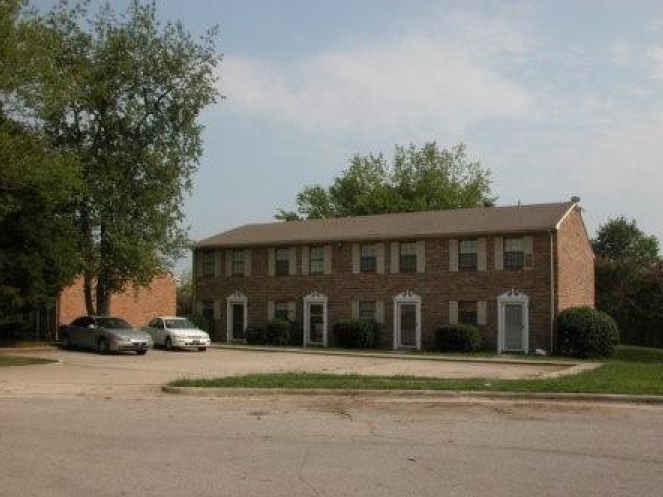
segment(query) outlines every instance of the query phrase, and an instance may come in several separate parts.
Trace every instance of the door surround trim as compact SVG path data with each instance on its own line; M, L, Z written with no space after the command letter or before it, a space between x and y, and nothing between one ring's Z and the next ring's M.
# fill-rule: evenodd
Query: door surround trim
M421 297L409 290L407 290L395 296L393 300L394 304L393 317L393 350L404 349L412 349L421 350L422 345L421 334ZM401 317L400 306L403 304L414 304L416 308L416 319L415 342L415 346L405 346L401 345L401 332L400 328L401 324Z
M236 304L240 304L243 306L244 318L244 331L246 334L248 319L248 297L239 291L235 291L234 293L227 297L227 317L226 321L227 327L227 342L236 341L233 336L232 329L232 305ZM237 341L243 341L243 339L237 339Z
M506 324L505 321L505 306L509 304L522 305L523 338L522 340L523 348L522 352L529 354L529 297L523 293L513 288L509 291L504 293L497 298L498 318L498 330L497 353L508 352L505 347Z

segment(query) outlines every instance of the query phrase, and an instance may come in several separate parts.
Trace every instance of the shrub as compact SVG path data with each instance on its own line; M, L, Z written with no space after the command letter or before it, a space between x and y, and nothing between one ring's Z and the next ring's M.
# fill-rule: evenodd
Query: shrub
M263 327L255 327L248 327L246 330L246 340L247 344L254 345L265 345L267 342L266 329Z
M564 310L558 315L556 323L559 341L559 350L562 355L583 358L604 358L611 357L614 353L615 347L619 342L619 329L614 319L607 314L590 307L584 306Z
M345 348L377 348L380 344L380 326L374 321L355 319L341 320L334 323L333 330L338 346Z
M204 316L200 315L186 315L185 317L198 328L201 330L208 332L210 331L209 329L208 322Z
M267 322L266 333L266 339L268 344L273 345L288 345L290 341L291 322L280 319L275 319Z
M298 321L290 321L290 332L289 345L294 346L303 346L303 329L302 324Z
M437 347L440 351L449 352L477 352L481 347L481 338L478 328L472 325L462 324L446 324L438 328L435 332L435 338Z

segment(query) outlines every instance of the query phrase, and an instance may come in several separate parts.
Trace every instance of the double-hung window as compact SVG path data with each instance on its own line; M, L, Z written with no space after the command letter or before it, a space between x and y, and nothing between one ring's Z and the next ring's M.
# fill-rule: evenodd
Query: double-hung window
M372 245L361 245L360 269L362 273L372 273L376 272L377 268L377 261L376 246L371 244Z
M414 242L404 242L400 244L400 258L399 262L400 272L407 273L411 273L416 272L417 268L417 244Z
M310 248L309 257L309 274L313 275L317 275L324 274L325 254L324 247L319 246L315 246Z
M275 274L279 276L282 275L288 275L290 266L290 260L289 256L290 250L287 248L279 248L275 250Z
M287 302L274 302L274 318L285 321L289 321L289 308Z
M359 318L363 320L374 321L376 320L376 305L375 301L359 301Z
M203 277L213 277L215 274L215 251L202 251L203 263Z
M244 250L233 250L231 254L231 274L234 276L241 276L245 274L245 254Z
M459 269L463 271L470 271L477 270L478 264L478 260L477 239L468 239L466 240L461 240L459 244L459 255L458 259L459 265Z
M524 238L520 237L516 238L504 238L504 268L515 270L524 268L525 259L524 246Z
M478 322L477 303L476 301L460 301L458 305L458 315L459 323L464 324L473 325L477 325Z

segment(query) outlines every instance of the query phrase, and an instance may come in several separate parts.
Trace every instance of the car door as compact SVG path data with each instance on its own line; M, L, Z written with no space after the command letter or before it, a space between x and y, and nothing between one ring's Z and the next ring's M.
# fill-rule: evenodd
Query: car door
M87 318L84 326L81 330L81 346L90 349L96 349L98 331L95 322L93 318Z
M157 338L154 340L160 345L165 345L167 334L167 329L166 331L164 320L158 317L155 321L155 334Z
M156 324L158 319L154 319L149 322L145 328L145 331L151 336L153 341L155 345L159 345L161 343L158 341Z
M75 347L77 346L81 346L81 338L82 328L86 326L86 317L80 317L71 322L71 324L67 327L66 331L68 335L70 345Z

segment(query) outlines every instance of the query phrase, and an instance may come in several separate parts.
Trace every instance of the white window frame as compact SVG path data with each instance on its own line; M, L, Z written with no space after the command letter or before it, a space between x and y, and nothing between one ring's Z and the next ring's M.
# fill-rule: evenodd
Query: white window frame
M509 290L497 298L498 316L498 330L497 353L508 352L523 352L529 355L529 297L523 293L514 289ZM505 350L505 334L506 330L505 323L505 306L509 304L521 305L523 314L523 351L509 350Z
M394 301L393 324L393 350L404 349L412 349L421 350L422 345L421 328L421 297L408 290L395 296L393 300ZM400 306L403 304L415 304L416 308L416 331L415 346L401 346L401 332L400 328L401 322L401 315Z
M328 347L328 300L327 296L317 292L313 292L303 297L304 316L303 345L305 347L309 345L321 345L324 347ZM310 328L310 305L321 304L323 305L323 342L309 342Z
M236 290L234 293L227 297L227 317L226 321L227 327L227 342L238 341L245 341L245 339L234 339L232 335L232 305L237 304L243 305L244 319L244 336L246 336L246 331L248 327L248 300L247 296Z

